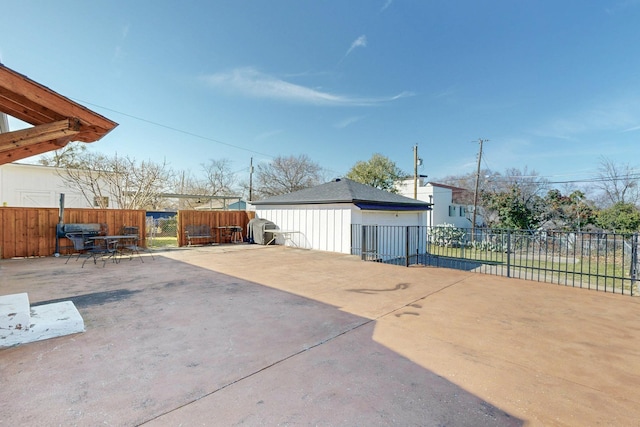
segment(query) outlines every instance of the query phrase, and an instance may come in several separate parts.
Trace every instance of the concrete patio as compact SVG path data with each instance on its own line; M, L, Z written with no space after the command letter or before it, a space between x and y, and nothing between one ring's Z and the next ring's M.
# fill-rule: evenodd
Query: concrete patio
M365 263L351 256L279 247L240 245L192 248L155 253L155 260L124 259L120 264L85 265L59 258L0 260L0 295L27 292L32 305L72 300L85 320L86 332L0 350L0 425L109 425L124 426L281 425L356 426L389 425L416 426L556 426L640 426L640 302L637 298L452 270Z

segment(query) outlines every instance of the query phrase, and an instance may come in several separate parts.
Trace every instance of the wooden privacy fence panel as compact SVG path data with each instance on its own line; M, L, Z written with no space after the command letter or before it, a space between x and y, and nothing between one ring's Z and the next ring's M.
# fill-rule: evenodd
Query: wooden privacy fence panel
M231 226L237 226L242 227L243 235L246 235L247 226L249 221L255 217L255 213L247 211L207 211L185 210L180 210L178 213L178 246L187 246L187 240L184 232L186 227L191 225L195 226L202 225L208 225L212 230L216 230L216 227Z
M0 207L0 258L6 258L51 255L55 252L55 242L56 226L58 222L59 210L55 208L20 208Z
M59 208L36 208L0 207L0 258L50 256L55 253L56 229L59 219ZM145 246L146 227L146 210L86 209L68 208L64 211L64 223L106 223L110 234L119 234L124 225L138 227L141 242L141 246ZM60 238L61 253L67 253L71 243L65 238Z

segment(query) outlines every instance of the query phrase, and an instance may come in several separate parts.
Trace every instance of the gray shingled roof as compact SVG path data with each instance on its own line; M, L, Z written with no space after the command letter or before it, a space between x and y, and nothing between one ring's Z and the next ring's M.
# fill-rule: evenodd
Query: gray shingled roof
M284 205L307 204L352 203L359 203L406 207L430 209L431 204L385 191L344 178L340 178L335 180L313 187L286 194L276 196L262 200L250 202L254 205Z

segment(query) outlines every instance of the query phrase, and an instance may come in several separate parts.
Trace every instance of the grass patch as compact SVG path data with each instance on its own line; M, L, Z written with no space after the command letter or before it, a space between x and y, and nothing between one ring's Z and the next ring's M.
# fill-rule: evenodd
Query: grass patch
M147 239L147 246L150 248L178 247L177 237L173 236L168 237L156 237Z
M510 277L549 282L567 285L592 288L602 290L611 290L637 293L637 287L631 278L630 271L630 264L621 262L624 258L619 253L615 256L591 258L571 255L570 257L561 256L550 253L540 253L532 252L526 255L515 253L493 252L471 248L453 247L444 247L433 245L429 249L430 254L442 257L480 263L497 267L493 274L506 274L508 265L510 269Z

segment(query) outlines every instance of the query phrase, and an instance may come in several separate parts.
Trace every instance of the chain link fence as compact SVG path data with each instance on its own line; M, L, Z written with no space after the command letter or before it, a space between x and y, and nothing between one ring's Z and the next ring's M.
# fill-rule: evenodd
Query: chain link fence
M146 216L146 230L147 234L146 239L148 248L178 247L177 232L177 215L160 217Z

